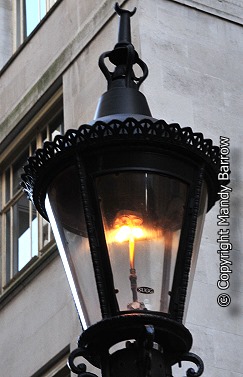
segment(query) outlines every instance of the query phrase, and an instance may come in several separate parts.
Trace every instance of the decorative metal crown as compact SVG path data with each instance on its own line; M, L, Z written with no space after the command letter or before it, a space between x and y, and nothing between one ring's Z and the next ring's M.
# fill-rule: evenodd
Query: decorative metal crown
M97 146L117 142L121 143L128 142L138 143L155 144L163 148L178 150L182 154L189 154L194 157L204 161L208 168L212 170L214 175L217 176L220 160L219 147L213 145L211 139L205 139L202 133L194 133L190 127L181 128L178 123L168 124L163 120L154 120L146 118L142 120L137 120L134 118L128 118L124 121L116 120L112 120L107 123L102 121L98 121L92 125L81 125L78 130L69 129L64 136L59 135L55 137L54 142L45 142L43 148L37 150L33 156L28 159L28 163L24 168L25 173L22 176L22 186L29 198L33 202L44 217L47 218L44 206L44 184L48 185L47 172L54 166L60 165L62 160L67 156L74 155L75 149L83 150ZM34 191L40 191L38 198L34 193ZM35 190L36 186L41 181L41 187L38 185L38 190Z

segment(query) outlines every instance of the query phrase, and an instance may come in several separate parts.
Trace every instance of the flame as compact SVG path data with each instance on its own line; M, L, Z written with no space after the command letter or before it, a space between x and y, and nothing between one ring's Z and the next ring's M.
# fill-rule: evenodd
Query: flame
M144 237L145 235L141 225L143 222L142 218L137 213L133 212L122 211L116 219L114 223L115 241L121 243L127 241L129 242L129 250L130 268L134 268L135 252L135 241Z
M130 227L125 225L123 226L117 230L117 232L115 236L115 240L120 243L127 241L129 242L129 253L130 267L134 269L135 249L135 239L143 238L144 234L142 228L138 227Z
M125 242L123 241L128 241L132 239L134 240L137 239L144 237L144 232L142 228L138 227L132 227L125 225L117 229L117 231L115 235L115 240L120 243Z

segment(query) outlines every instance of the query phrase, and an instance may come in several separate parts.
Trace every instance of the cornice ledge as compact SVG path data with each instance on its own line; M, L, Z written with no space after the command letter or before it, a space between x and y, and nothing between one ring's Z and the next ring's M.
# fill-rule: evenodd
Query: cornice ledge
M243 25L243 2L236 0L233 2L225 0L211 0L211 5L205 4L210 1L200 0L168 0L170 1L187 6L192 8L212 15L225 20L241 25ZM225 3L231 10L230 12L224 9Z

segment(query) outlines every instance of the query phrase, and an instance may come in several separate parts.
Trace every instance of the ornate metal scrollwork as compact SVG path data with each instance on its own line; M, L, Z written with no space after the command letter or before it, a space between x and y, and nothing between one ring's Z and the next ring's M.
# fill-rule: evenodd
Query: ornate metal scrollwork
M46 142L42 149L38 149L33 156L28 159L28 163L24 168L25 174L22 175L22 186L28 197L33 201L33 191L37 181L42 176L42 172L51 166L60 155L63 156L74 151L78 148L82 149L96 146L114 141L123 143L128 141L145 142L151 144L155 143L162 146L166 144L184 152L189 151L203 159L213 169L218 173L219 159L219 148L213 145L211 139L204 139L203 135L199 133L195 133L188 127L182 128L177 124L168 124L163 120L152 120L148 119L138 120L130 117L123 121L114 119L107 123L99 121L92 125L83 124L78 130L69 129L64 136L57 136L53 142ZM39 211L43 217L47 218L44 203L40 193L36 201Z
M136 8L133 9L133 11L129 11L120 7L118 3L115 3L115 9L116 13L120 16L120 21L118 37L118 43L115 45L114 50L105 52L100 56L99 61L99 66L106 79L108 83L108 88L112 87L112 82L118 78L123 79L126 87L134 87L134 86L138 88L148 75L148 68L146 64L139 57L139 56L131 42L131 35L130 18L136 13ZM134 75L133 67L136 63L141 69L143 73L142 77L138 78ZM115 70L114 72L110 72L105 64L105 58L109 58L110 62L116 66Z
M203 374L204 370L204 364L201 358L197 355L193 353L188 352L188 353L183 354L180 359L180 361L188 361L193 363L196 364L197 368L198 368L196 372L194 369L195 368L189 368L186 373L186 376L189 377L199 377Z
M81 348L76 348L69 356L68 361L68 365L71 371L76 374L79 376L77 377L96 377L98 376L94 374L86 371L86 365L83 363L76 365L74 364L74 360L77 358L82 356L85 357L86 351Z

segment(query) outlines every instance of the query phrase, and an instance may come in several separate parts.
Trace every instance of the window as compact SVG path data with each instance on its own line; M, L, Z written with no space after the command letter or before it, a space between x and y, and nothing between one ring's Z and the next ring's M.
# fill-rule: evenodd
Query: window
M69 347L65 347L61 352L52 359L45 365L30 377L71 377L71 373L67 365L67 363L68 357L70 352Z
M45 15L50 9L52 5L57 1L55 0L25 0L25 12L26 32L27 37L34 29Z
M58 0L15 0L16 27L16 50L28 35L29 36L31 33L54 4Z
M42 147L43 142L49 140L53 140L57 133L63 133L63 117L61 113L48 122L45 122L43 127L39 128L30 142L28 146L24 147L21 152L16 155L12 156L12 160L3 171L1 179L2 183L2 207L1 211L2 217L2 243L3 257L2 270L3 286L9 283L11 279L33 259L43 254L50 243L53 239L53 237L49 223L38 214L31 202L27 199L20 186L21 176L23 172L23 167L26 163L29 156L33 154L36 149Z

